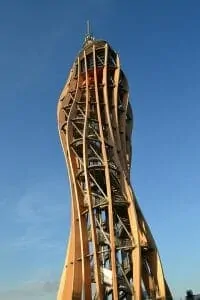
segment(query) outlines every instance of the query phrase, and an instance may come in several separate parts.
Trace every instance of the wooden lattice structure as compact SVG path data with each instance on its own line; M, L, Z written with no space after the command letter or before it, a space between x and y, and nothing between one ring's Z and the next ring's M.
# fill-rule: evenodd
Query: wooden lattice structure
M144 295L148 295L149 299L173 299L166 282L157 248L149 228L139 206L130 183L131 153L131 137L133 118L129 97L128 83L124 73L121 69L119 57L106 41L95 40L88 34L82 49L75 60L67 81L59 99L57 112L60 138L68 168L71 190L72 210L71 227L67 253L57 298L58 300L123 299L144 299Z

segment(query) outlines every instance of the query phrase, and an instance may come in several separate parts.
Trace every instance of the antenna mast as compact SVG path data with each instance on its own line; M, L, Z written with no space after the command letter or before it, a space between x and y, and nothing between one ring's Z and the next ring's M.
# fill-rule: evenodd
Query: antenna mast
M87 26L86 31L86 37L85 35L84 45L88 43L89 41L93 41L94 39L94 38L91 32L90 22L88 19L86 25Z
M91 21L87 20L87 36L90 36L90 22Z

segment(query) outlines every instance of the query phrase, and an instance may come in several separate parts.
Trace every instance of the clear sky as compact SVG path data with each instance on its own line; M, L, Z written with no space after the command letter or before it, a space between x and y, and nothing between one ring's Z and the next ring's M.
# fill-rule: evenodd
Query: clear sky
M200 142L199 138L200 126L200 44L199 36L200 26L200 1L196 0L143 1L93 0L78 1L58 0L60 1L0 0L0 131L1 140L0 155L0 300L52 300L56 298L56 290L63 264L69 230L70 212L70 195L66 169L57 131L56 110L57 100L74 59L81 46L84 37L86 20L90 18L95 37L107 40L120 55L122 65L129 81L134 118L132 183L141 206L158 244L167 279L176 299L180 299L188 288L200 293Z

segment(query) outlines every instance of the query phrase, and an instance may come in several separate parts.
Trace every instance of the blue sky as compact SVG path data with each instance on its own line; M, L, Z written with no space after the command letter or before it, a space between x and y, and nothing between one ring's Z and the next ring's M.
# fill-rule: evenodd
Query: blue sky
M200 242L199 238L200 224L200 171L200 143L199 139L200 125L200 55L199 31L200 27L200 2L196 0L156 1L131 1L105 0L65 1L49 1L0 0L0 37L1 41L0 70L0 99L1 103L0 134L1 138L0 157L0 183L0 299L9 300L51 300L56 298L56 291L63 264L69 228L70 212L70 195L66 169L57 131L56 114L57 100L74 59L81 46L84 37L86 20L90 18L95 36L107 40L120 55L122 65L129 81L134 117L132 183L141 206L157 242L164 266L166 276L176 300L183 296L188 287L200 293Z

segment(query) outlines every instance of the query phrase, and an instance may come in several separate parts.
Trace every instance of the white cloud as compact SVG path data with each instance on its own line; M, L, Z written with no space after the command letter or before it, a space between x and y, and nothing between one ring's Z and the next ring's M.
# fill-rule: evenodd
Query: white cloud
M2 291L0 291L0 299L7 300L25 300L30 299L34 300L45 299L51 299L52 296L52 300L56 298L56 294L58 287L58 282L54 281L50 281L42 282L44 281L39 281L37 282L25 282L20 286L17 288L13 289L9 289Z
M57 282L59 279L64 261L65 250L67 241L67 233L69 229L70 209L70 198L64 184L52 180L52 182L42 182L29 188L19 199L8 199L3 204L4 211L0 209L0 214L4 217L2 227L6 229L1 236L0 265L4 267L9 266L0 276L0 300L52 300L56 298ZM30 279L28 283L26 279Z
M67 240L59 240L57 237L58 224L62 223L66 224L66 237L69 225L70 205L70 201L67 195L63 198L63 186L57 182L50 182L44 183L44 182L33 187L24 194L15 204L12 214L13 217L11 225L19 229L12 240L9 241L9 247L11 246L15 248L31 248L37 250L43 250L51 248L56 248L58 252L59 250L64 248ZM67 197L69 202L67 204Z

